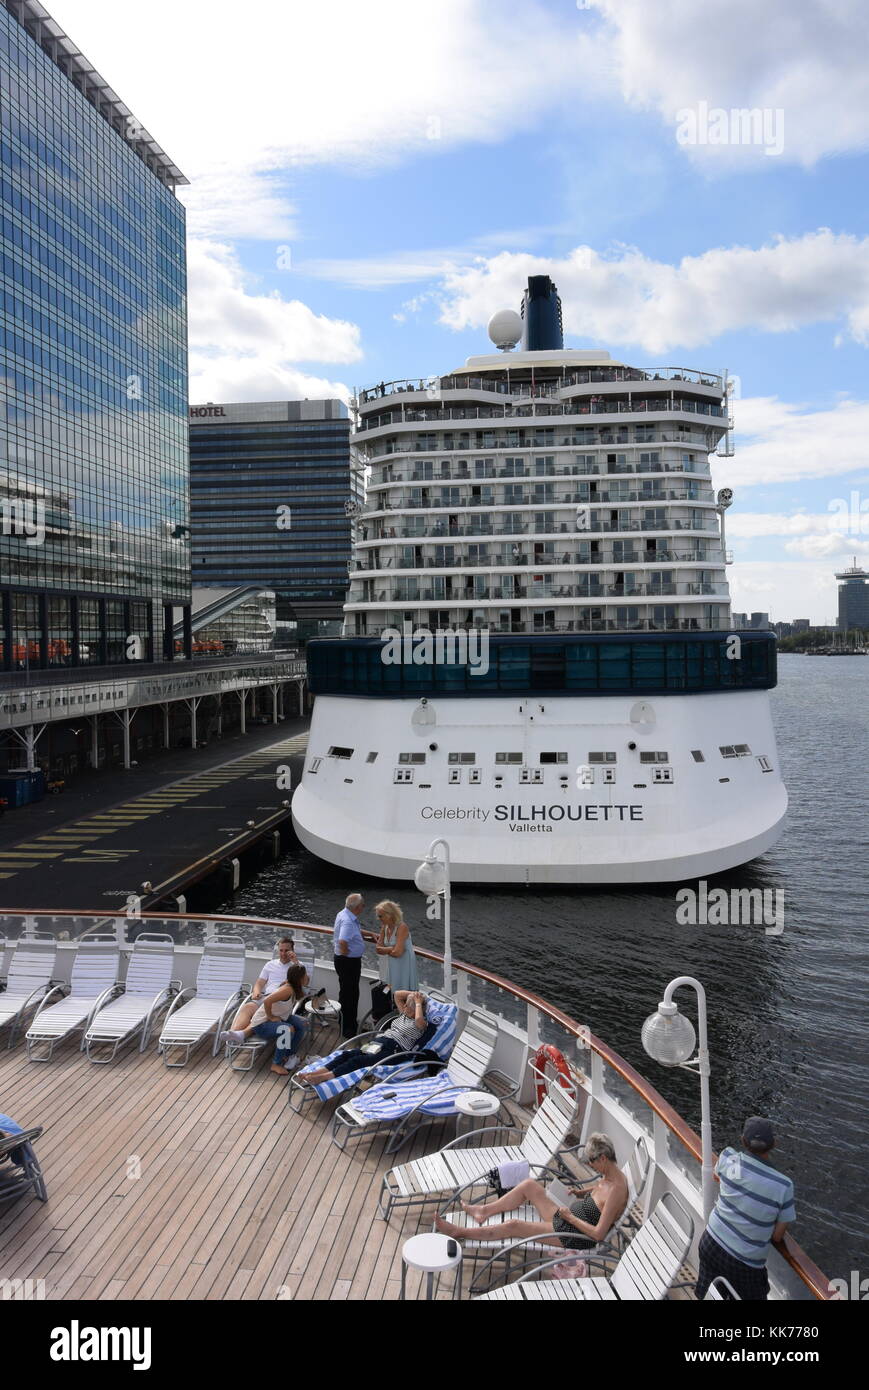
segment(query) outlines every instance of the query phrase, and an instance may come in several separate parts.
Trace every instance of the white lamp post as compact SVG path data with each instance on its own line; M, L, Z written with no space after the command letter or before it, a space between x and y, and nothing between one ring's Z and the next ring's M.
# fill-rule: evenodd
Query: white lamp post
M692 977L684 976L671 980L655 1013L649 1016L643 1025L641 1037L643 1048L653 1059L666 1066L681 1066L699 1075L701 1090L702 1189L704 1216L708 1219L714 1204L714 1188L709 1087L710 1073L707 1028L706 995L703 985ZM688 1018L681 1014L672 997L676 989L682 986L691 986L697 994L700 1041L696 1056L692 1057L697 1039L694 1027Z
M441 893L444 899L444 992L452 998L452 968L450 922L450 859L448 842L440 837L431 843L425 858L416 871L414 877L415 887L430 899L436 900ZM440 847L443 852L443 859L437 858L436 851Z

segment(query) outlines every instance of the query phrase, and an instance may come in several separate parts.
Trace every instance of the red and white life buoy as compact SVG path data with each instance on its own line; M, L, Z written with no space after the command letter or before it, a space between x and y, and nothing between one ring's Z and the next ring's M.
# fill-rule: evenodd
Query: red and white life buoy
M533 1068L534 1072L537 1077L536 1092L537 1107L541 1106L547 1092L547 1084L545 1068L548 1061L554 1066L559 1082L563 1088L569 1090L574 1098L576 1093L574 1084L568 1064L562 1053L552 1044L542 1044L538 1049L534 1059Z

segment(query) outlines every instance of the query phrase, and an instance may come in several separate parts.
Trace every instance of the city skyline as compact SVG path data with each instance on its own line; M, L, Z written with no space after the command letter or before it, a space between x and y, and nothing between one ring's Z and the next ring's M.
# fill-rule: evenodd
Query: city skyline
M341 396L380 379L447 372L485 346L485 321L497 308L515 307L528 273L551 273L562 291L567 346L601 346L635 366L681 365L736 375L736 457L715 462L714 481L736 493L728 525L734 607L772 610L779 592L819 623L837 607L834 571L852 554L869 559L869 478L861 447L869 410L864 374L869 318L869 245L859 217L869 126L860 51L868 20L858 3L754 6L741 0L727 8L710 70L707 33L687 0L651 11L623 0L529 0L519 13L470 0L446 0L434 26L428 12L383 0L359 9L336 0L310 12L265 2L262 29L236 25L229 7L152 4L153 22L133 46L108 0L57 0L56 17L170 148L192 182L182 193L190 224L191 400ZM318 62L295 64L286 82L286 50L318 53ZM235 99L225 102L226 72L232 71ZM166 46L164 19L176 37Z

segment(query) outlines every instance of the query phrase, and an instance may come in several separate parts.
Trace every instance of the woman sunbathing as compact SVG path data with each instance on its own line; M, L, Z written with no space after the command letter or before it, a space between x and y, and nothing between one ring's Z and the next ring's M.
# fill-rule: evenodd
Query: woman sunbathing
M427 1021L426 1014L426 998L421 992L397 990L393 998L400 1015L383 1033L377 1034L365 1050L355 1048L342 1051L329 1065L297 1073L297 1079L311 1085L316 1085L364 1067L373 1066L395 1053L406 1053L417 1050L427 1033L431 1036L435 1030L435 1025Z
M589 1136L584 1153L585 1161L600 1177L591 1189L571 1188L571 1192L580 1199L568 1207L561 1207L549 1197L543 1184L529 1177L496 1201L475 1205L462 1202L462 1207L474 1225L459 1226L440 1217L435 1218L435 1226L439 1232L459 1240L480 1239L478 1228L498 1214L516 1210L526 1204L533 1205L541 1220L536 1221L515 1219L491 1225L492 1238L508 1240L539 1236L541 1243L569 1249L588 1249L602 1241L625 1210L628 1199L627 1181L616 1163L614 1146L608 1136L597 1132Z

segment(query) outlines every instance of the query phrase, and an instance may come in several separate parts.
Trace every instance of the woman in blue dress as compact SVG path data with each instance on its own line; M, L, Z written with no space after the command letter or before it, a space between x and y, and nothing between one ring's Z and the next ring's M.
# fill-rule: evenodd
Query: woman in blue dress
M397 990L418 991L417 964L410 931L403 919L401 907L395 901L385 900L376 905L375 912L380 924L380 931L376 944L376 952L382 957L387 969L387 982L394 996Z

